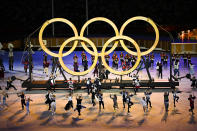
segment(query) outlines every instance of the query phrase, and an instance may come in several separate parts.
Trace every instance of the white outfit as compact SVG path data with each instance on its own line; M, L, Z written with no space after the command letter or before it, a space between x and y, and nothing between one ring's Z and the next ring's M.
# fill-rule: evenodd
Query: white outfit
M56 110L56 104L55 99L56 98L52 97L52 101L51 105L52 115L54 115Z

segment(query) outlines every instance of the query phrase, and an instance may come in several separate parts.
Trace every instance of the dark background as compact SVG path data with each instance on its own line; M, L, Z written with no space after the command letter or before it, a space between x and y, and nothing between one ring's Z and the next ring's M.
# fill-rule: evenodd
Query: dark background
M183 30L192 29L196 27L197 11L196 4L195 0L176 0L172 1L164 0L146 0L142 1L136 0L88 0L88 15L89 19L91 18L100 16L108 18L114 22L120 30L121 25L129 18L136 16L143 16L150 17L153 21L157 23L172 33L174 37L177 37L177 33ZM0 42L15 40L16 39L22 39L26 37L40 26L47 20L52 18L52 0L1 0L0 5L0 15L1 19L0 30ZM86 0L54 0L54 17L60 17L65 18L73 22L77 28L79 33L82 26L86 21ZM95 22L89 26L89 36L113 36L114 34L113 29L107 24L103 22ZM137 35L152 34L152 29L150 25L144 22L137 21L137 22L130 23L128 27L126 27L125 34L133 34ZM66 25L58 22L55 26L55 37L72 36L73 34L72 30ZM45 36L52 36L52 26L50 25L44 33ZM166 32L160 31L160 35L167 36ZM37 32L33 37L37 37Z

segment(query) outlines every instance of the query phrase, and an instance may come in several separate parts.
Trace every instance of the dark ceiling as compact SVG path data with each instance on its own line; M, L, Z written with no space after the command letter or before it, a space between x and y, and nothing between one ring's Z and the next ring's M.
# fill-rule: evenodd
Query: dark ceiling
M136 16L144 16L149 17L155 21L155 22L164 27L175 35L178 32L183 29L190 29L195 28L197 23L196 18L197 17L196 8L197 4L196 4L195 0L176 0L172 1L164 0L142 0L144 1L136 0L88 0L88 15L89 19L95 17L99 16L106 17L113 21L117 26L120 29L121 26L128 18ZM52 0L1 0L0 5L0 15L1 19L0 30L0 40L3 41L15 39L22 39L26 37L35 30L47 20L52 18ZM54 0L54 17L60 17L68 19L74 23L79 31L84 23L86 22L86 0ZM89 34L92 35L113 35L113 31L110 26L101 22L97 22L90 25L89 28ZM55 25L55 36L69 36L73 34L69 27L59 23ZM146 30L146 28L152 26L142 23L144 22L134 22L134 24L129 24L128 28L126 33L139 32L139 34L142 30ZM52 36L51 30L52 26L50 25L45 32L45 36Z

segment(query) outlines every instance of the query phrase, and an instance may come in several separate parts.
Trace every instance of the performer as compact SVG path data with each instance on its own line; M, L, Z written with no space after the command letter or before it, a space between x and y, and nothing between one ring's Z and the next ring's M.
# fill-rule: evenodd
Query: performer
M134 85L135 87L134 90L136 96L136 92L137 94L139 87L140 89L140 84L138 79L136 79L135 81L134 79Z
M127 66L125 61L124 63L123 61L122 66L122 70L125 71L126 71Z
M178 95L177 97L177 92L175 88L172 92L173 96L174 107L176 107L175 101L176 102L178 103L179 97Z
M136 57L133 55L131 60L132 66L133 67L134 66L136 61Z
M34 101L32 99L28 98L26 101L26 112L27 110L26 114L29 115L30 113L29 107L30 103L30 101Z
M110 75L110 71L105 68L105 74L107 80L108 78L109 73Z
M183 58L184 62L184 66L187 67L187 55L188 54L184 53Z
M48 104L49 106L48 110L52 109L51 108L52 96L53 95L49 89L47 93L45 96L46 99L45 104Z
M105 55L105 60L108 65L109 65L109 61L110 57L109 55Z
M91 57L92 65L94 62L95 56L93 55L91 55Z
M174 66L174 76L176 76L177 72L179 77L179 62L175 61Z
M120 57L121 67L124 61L124 55L122 51L120 54Z
M151 109L152 108L151 101L150 102L150 97L152 93L149 89L144 92L144 93L146 97L147 109L148 107L148 103Z
M154 55L153 52L150 56L150 59L151 67L155 66L154 65Z
M26 106L25 100L25 96L24 92L21 92L19 95L17 92L18 97L21 97L21 102L22 110L24 110L24 106Z
M91 93L92 93L92 98L91 96L93 106L94 106L96 105L95 101L96 95L96 87L94 85L94 88Z
M52 95L51 100L51 107L52 115L55 115L56 107L56 98L55 100L56 96L54 95Z
M195 64L194 66L190 61L189 68L191 77L192 76L194 76L195 72L194 73L194 68Z
M196 87L197 89L197 81L194 75L191 80L192 82L191 86L192 88Z
M117 108L118 109L117 96L115 93L113 97L112 96L110 93L110 97L113 101L113 106L115 113Z
M190 107L189 112L193 112L191 113L194 114L193 109L194 111L194 100L197 98L194 96L192 96L191 93L188 99L190 103Z
M56 85L55 80L56 76L55 78L54 74L50 74L52 75L50 76L48 81L49 83L49 90L52 90L52 88L55 93L55 87Z
M13 80L12 82L11 78L8 78L7 83L7 88L5 89L9 90L10 88L14 88L14 90L17 90L15 86L13 85L12 84Z
M0 68L0 79L4 79L4 69L1 65Z
M175 58L175 54L172 54L172 62L174 65Z
M159 63L159 67L158 72L159 70L158 79L161 75L161 80L162 78L162 66L163 68L162 63Z
M14 61L13 50L14 47L12 43L10 43L8 44L9 54L8 53L9 61L9 70L13 71L13 65Z
M114 63L115 63L115 68L118 69L118 65L119 59L117 55L116 55Z
M187 56L188 64L188 68L189 66L189 65L191 62L191 56L190 51Z
M129 58L128 53L127 53L124 58L124 60L126 64L126 66L129 66L129 59L128 61Z
M2 92L3 98L3 107L6 106L8 106L6 102L6 100L8 97L8 93L5 91Z
M84 59L84 71L88 70L88 64L87 55Z
M101 90L101 83L99 79L100 78L96 78L94 82L95 85L97 89L97 93L99 93Z
M101 104L103 106L103 110L104 108L103 95L101 92L98 94L99 104L99 111L101 111Z
M27 75L28 64L29 65L28 59L27 56L23 62L24 66L24 70Z
M160 54L161 60L161 64L165 64L163 63L164 61L164 53L162 53Z
M144 113L146 114L147 110L148 112L148 107L146 102L145 97L141 97L143 98L140 100L141 105L142 103Z
M78 67L78 58L76 54L75 54L73 58L74 60L74 65L73 63L74 69L75 72L79 72Z
M87 85L88 94L89 96L90 92L92 92L92 87L91 78L88 78L86 85Z
M48 77L48 71L49 65L50 63L45 59L43 62L43 66L44 70L43 73L47 75L45 76Z
M132 57L131 54L128 54L128 66L130 66Z
M128 109L128 113L130 113L130 109L133 104L132 100L131 102L131 97L133 97L133 94L131 94L129 95L128 93L127 98Z
M169 92L164 92L164 99L165 111L168 112L169 110L168 111L169 103Z
M71 77L69 81L68 79L69 88L70 90L70 94L73 94L74 92L74 86L73 85L74 81L73 83L72 79Z
M112 57L112 62L113 60L112 64L112 67L115 68L115 62L117 55L115 51Z
M87 57L84 51L83 50L81 55L82 61L82 65L84 66L86 64L84 63L87 58Z
M78 94L76 98L77 102L76 109L73 111L77 110L78 112L78 116L82 115L81 114L81 109L83 108L87 108L84 106L82 106L81 102L82 104L82 96L80 94L78 97Z
M167 54L164 54L164 63L166 64L164 64L167 69L168 62L168 58Z
M128 92L127 93L124 89L121 93L122 95L123 107L124 109L125 107L125 103L127 102L127 98Z
M72 94L70 93L68 97L68 102L64 108L66 111L70 109L72 107L73 109L73 107Z
M97 63L93 72L95 78L95 73L98 78L98 65Z

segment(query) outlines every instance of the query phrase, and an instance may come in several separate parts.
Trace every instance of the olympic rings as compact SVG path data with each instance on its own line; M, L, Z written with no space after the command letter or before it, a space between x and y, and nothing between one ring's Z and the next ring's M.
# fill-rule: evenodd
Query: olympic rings
M115 32L115 35L118 36L119 34L118 28L116 26L112 21L106 18L102 17L96 17L94 18L93 18L87 21L83 26L80 33L80 36L83 37L84 33L84 32L86 28L89 24L94 22L97 21L102 21L107 23L112 26ZM105 53L105 55L107 55L111 53L112 52L114 51L118 44L118 42L117 40L110 50ZM88 48L84 43L85 42L81 42L82 46L89 54L94 55L94 53L89 49ZM98 53L99 56L101 56L101 53Z
M66 19L60 18L53 18L53 19L46 21L41 28L39 34L39 42L43 50L48 54L54 57L58 57L58 54L52 52L47 48L46 47L44 43L43 42L42 35L43 37L43 32L47 26L51 23L58 22L62 22L67 24L71 27L74 32L74 35L77 36L78 36L78 32L76 28L73 23ZM65 56L66 56L73 52L76 47L77 47L78 41L75 41L73 47L67 52L62 55Z
M59 60L60 64L64 70L68 73L73 75L77 75L79 76L84 75L88 73L92 70L93 70L97 63L98 58L98 54L97 49L93 42L90 40L84 37L83 37L77 36L79 37L72 37L66 40L61 46L59 52ZM86 42L91 45L93 49L95 54L94 55L95 57L94 62L91 67L87 70L83 72L76 72L72 71L66 67L64 63L62 58L63 56L62 52L64 48L66 45L67 44L72 41L76 41L74 40L82 40Z
M128 20L123 24L120 30L120 34L115 24L110 20L106 18L102 17L98 17L91 19L84 24L80 32L80 36L78 36L78 33L76 28L71 22L66 19L60 18L54 18L50 20L45 22L41 28L39 34L39 41L42 49L48 54L55 57L58 57L59 59L60 64L64 70L70 74L79 76L84 75L90 72L96 66L98 58L98 56L101 56L102 61L104 65L111 73L119 75L124 75L129 73L136 69L140 62L141 58L141 56L146 55L153 51L156 47L158 43L159 39L159 31L155 23L150 19L145 17L139 16L128 19ZM131 22L137 20L142 20L147 22L152 25L156 34L156 37L153 46L148 50L144 52L141 52L139 47L136 41L129 37L123 35L124 28ZM43 32L47 25L54 22L62 22L67 24L71 27L74 32L75 36L70 38L63 42L63 43L60 48L59 53L59 54L54 53L49 50L46 47L43 42L42 35L43 37ZM103 21L109 24L113 27L116 36L109 39L104 45L101 52L99 54L95 45L92 41L87 38L83 37L84 32L86 27L91 23L96 21ZM63 61L62 57L66 56L72 53L77 46L79 40L82 40L83 42L81 42L82 46L87 52L95 57L94 61L91 67L87 70L83 72L74 72L67 68ZM109 67L105 60L105 55L107 55L114 51L117 46L119 41L124 50L130 54L137 56L137 60L134 66L130 69L126 71L119 72ZM126 40L132 43L135 47L137 51L138 52L134 52L128 49L122 40ZM63 52L64 47L70 42L73 42L71 41L75 41L73 46L68 52L64 53ZM115 43L109 51L105 52L106 49L109 44L114 41L115 41ZM94 51L89 50L87 46L83 43L86 42L92 46L93 50Z
M147 55L148 54L153 51L156 47L159 41L159 32L157 27L155 23L150 19L145 17L139 16L135 17L133 17L127 20L122 26L120 30L120 35L123 35L123 32L126 26L131 22L137 20L142 20L147 22L152 25L156 34L156 38L154 43L152 47L148 50L144 52L141 52L141 56ZM137 54L137 53L132 51L127 48L123 41L124 40L120 40L121 45L128 53L136 56Z
M118 37L113 37L108 40L104 45L101 52L102 56L101 54L102 61L104 65L111 73L119 75L123 75L128 74L134 70L135 69L136 69L140 62L141 58L141 54L140 49L137 43L131 38L127 36L116 36ZM116 40L117 40L119 39L124 39L130 41L135 47L137 51L137 60L134 66L130 69L126 71L119 72L114 70L110 67L109 66L106 62L105 60L104 53L107 46L112 42Z

